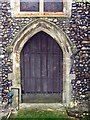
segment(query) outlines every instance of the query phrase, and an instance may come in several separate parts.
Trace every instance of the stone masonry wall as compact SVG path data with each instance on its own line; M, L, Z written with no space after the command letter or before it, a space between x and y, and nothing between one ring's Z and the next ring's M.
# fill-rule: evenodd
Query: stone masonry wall
M11 35L10 37L12 27L11 26L12 23L10 11L10 3L8 2L1 2L0 0L0 102L6 102L7 100L7 95L9 88L10 87L12 82L10 82L12 81L8 79L8 74L12 72L12 61L9 57L9 56L11 52L9 48L11 41L11 39L13 39Z
M90 21L89 23L90 16L89 11L90 13L90 3L76 2L77 3L72 3L72 14L70 19L68 18L62 18L58 17L58 18L51 17L42 18L54 23L62 29L68 36L73 43L77 48L77 52L73 54L73 55L71 58L73 61L71 72L73 75L73 72L76 76L76 79L72 80L72 89L73 87L72 98L75 100L81 100L85 98L85 94L89 92L90 90L90 34ZM7 94L12 84L12 80L10 79L9 78L9 74L13 72L12 69L12 60L10 59L10 55L12 51L11 44L15 37L23 27L24 27L29 23L35 19L39 19L37 18L39 17L35 18L26 17L22 18L12 18L11 15L10 3L8 2L0 2L0 101L2 102L6 102L7 100Z
M88 100L90 96L89 97L90 87L90 23L89 18L90 20L90 3L86 2L87 3L82 2L80 3L73 3L72 6L72 13L70 22L69 26L69 30L70 32L69 37L73 43L74 44L76 45L77 49L77 53L76 53L73 55L74 63L72 70L75 74L76 75L76 79L74 80L72 80L73 94L73 96L71 96L75 99L73 100L80 100L78 101Z

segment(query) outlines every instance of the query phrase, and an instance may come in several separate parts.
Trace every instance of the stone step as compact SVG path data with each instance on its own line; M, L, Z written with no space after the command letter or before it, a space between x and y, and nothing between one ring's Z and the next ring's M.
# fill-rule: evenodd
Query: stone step
M63 105L59 103L21 103L20 105L20 109L27 109L25 108L29 109L28 108L31 110L35 109L49 111L56 111L57 113L57 111L61 112L65 111L65 109Z

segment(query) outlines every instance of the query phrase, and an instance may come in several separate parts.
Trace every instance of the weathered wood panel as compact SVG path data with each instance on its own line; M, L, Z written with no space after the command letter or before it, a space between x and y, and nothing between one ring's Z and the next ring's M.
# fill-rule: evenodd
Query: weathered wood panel
M25 99L26 93L27 95L28 93L27 98L29 94L29 100L30 98L30 94L38 94L38 93L43 95L46 94L49 96L50 94L54 94L55 93L60 95L58 96L61 96L63 85L62 83L63 79L63 54L61 49L55 40L47 34L43 32L39 32L31 38L28 41L25 45L22 51L21 52L21 76L22 90L23 102Z

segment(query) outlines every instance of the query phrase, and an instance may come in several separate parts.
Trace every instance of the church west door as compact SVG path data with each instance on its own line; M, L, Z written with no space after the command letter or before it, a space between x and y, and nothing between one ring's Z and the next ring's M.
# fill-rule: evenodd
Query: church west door
M20 62L21 80L21 86L22 102L26 103L30 102L34 103L35 102L58 102L62 101L63 82L63 53L60 47L56 41L50 36L46 33L41 31L42 32L39 32L29 39L24 46L21 52L20 58Z

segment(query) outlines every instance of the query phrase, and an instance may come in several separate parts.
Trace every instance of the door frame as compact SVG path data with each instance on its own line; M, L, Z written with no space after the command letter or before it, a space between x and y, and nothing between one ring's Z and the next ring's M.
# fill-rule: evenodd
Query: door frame
M37 33L41 31L42 31L48 34L58 43L61 48L63 52L63 91L62 95L63 97L62 99L63 103L69 105L71 100L71 79L73 78L73 74L71 78L70 73L70 72L72 64L71 56L73 55L73 51L77 50L76 49L76 48L71 42L67 35L57 26L55 24L48 21L43 18L38 18L40 19L37 19L33 21L29 24L24 27L18 34L15 38L12 44L13 50L11 57L13 60L13 74L12 72L13 79L12 77L13 81L13 87L18 87L20 90L20 98L19 98L21 102L21 90L20 69L20 55L21 51L23 48L23 47L28 40Z

